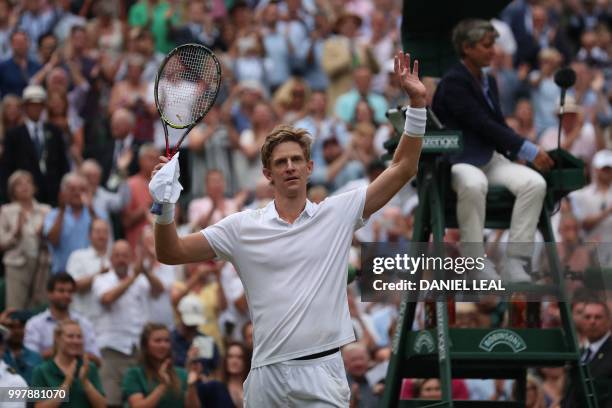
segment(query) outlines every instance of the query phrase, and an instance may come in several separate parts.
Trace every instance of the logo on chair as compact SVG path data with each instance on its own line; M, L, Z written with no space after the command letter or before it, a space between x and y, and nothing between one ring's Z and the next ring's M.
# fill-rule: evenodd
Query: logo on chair
M422 354L433 353L435 349L435 344L434 339L431 333L427 331L420 331L417 336L415 340L413 348L416 354Z
M514 353L520 352L526 349L527 345L523 338L515 332L505 329L498 329L487 334L481 341L479 345L479 348L485 351L490 352L499 345L505 345L511 348Z

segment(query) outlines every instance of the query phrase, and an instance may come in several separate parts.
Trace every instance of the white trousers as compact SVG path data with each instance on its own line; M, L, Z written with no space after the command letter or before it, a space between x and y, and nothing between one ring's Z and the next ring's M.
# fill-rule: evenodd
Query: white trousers
M245 408L307 407L312 408L349 407L350 391L342 358L340 352L331 355L311 360L292 360L256 368L251 370L244 384L244 398Z
M516 198L511 217L509 236L509 242L522 243L533 243L534 237L546 192L546 183L543 177L537 172L526 166L512 162L496 151L489 162L481 168L469 164L461 163L453 165L451 169L451 184L457 195L457 218L462 242L470 244L469 256L482 256L484 249L481 244L477 245L471 243L482 243L485 220L486 196L489 185L504 186L514 194ZM531 257L531 245L509 245L508 256Z

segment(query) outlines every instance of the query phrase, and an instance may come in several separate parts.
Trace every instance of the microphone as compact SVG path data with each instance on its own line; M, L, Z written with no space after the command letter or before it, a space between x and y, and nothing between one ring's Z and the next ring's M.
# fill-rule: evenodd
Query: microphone
M560 69L556 72L554 76L554 81L561 89L559 109L558 119L559 117L558 132L558 149L560 149L561 130L562 126L561 125L562 119L564 112L564 104L566 92L569 87L573 86L576 80L576 74L574 70L569 67L565 67Z

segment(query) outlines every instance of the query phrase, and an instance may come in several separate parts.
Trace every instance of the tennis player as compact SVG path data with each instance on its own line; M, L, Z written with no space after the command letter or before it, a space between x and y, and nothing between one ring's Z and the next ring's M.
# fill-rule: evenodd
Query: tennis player
M368 217L383 206L416 174L426 122L425 100L426 90L418 76L418 60L411 67L410 56L399 53L395 57L395 72L410 100L404 134L389 167L368 186L328 198L317 205L307 200L307 181L313 170L313 163L310 159L310 136L305 130L280 125L267 136L261 151L263 173L274 188L274 200L262 209L244 211L231 215L199 232L179 239L173 219L174 209L172 203L162 203L162 214L157 218L155 230L157 258L164 264L182 264L220 258L233 263L243 283L254 328L254 350L251 370L244 386L244 398L246 407L325 406L348 407L350 393L339 348L355 340L349 314L346 292L346 275L350 245L354 231L362 226ZM163 158L154 171L154 176L169 159Z

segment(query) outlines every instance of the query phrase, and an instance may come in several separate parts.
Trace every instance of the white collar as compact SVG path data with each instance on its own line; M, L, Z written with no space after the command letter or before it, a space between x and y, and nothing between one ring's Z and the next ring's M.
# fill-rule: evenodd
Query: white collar
M43 122L42 117L36 122L33 121L27 117L25 117L24 122L28 128L30 130L35 128L36 127L40 128L41 130L43 127Z
M285 224L288 224L287 221L283 220L279 215L276 209L275 204L275 200L271 200L263 209L264 213L264 218L267 220L271 220L275 219ZM315 213L318 206L310 201L311 200L306 199L306 204L304 209L296 219L296 221L303 216L306 215L311 218Z
M598 340L592 343L589 343L589 348L592 354L593 355L598 352L601 347L606 340L610 337L611 333L609 330L605 335Z

